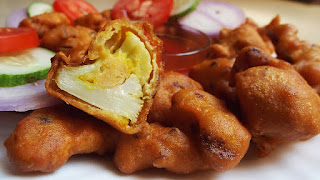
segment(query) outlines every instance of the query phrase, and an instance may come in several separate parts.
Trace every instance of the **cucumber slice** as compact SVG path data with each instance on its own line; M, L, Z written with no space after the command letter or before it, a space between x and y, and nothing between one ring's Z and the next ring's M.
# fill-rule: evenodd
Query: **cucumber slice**
M49 70L51 66L51 62L50 59L56 54L49 50L42 48L37 47L21 51L16 51L8 53L0 53L0 87L11 87L15 86L22 85L40 80L45 79Z
M174 2L173 9L172 9L170 18L177 18L182 17L188 14L194 10L195 10L198 5L199 4L201 0L174 0Z
M44 2L39 2L35 1L37 2L33 2L28 6L27 10L29 18L30 17L31 17L41 14L46 13L53 12L53 8L52 5Z

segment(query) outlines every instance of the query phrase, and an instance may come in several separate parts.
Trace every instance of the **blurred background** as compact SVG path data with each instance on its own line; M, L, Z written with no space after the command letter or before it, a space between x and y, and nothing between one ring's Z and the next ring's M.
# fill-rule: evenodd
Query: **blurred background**
M0 26L4 26L5 24L6 16L15 10L27 7L30 3L34 1L38 1L51 3L55 0L0 0ZM99 10L104 10L112 7L112 6L116 0L86 0L91 3Z
M295 25L299 30L299 36L303 39L307 40L314 43L320 44L320 36L317 29L320 29L320 0L253 0L219 0L232 3L238 6L244 10L247 16L251 18L258 24L262 26L268 24L271 20L276 14L280 14L282 23L289 23ZM31 2L36 1L42 1L51 3L55 0L0 0L0 26L5 26L5 21L7 16L13 11L18 9L27 7ZM100 11L111 8L112 6L117 0L86 0L91 3Z

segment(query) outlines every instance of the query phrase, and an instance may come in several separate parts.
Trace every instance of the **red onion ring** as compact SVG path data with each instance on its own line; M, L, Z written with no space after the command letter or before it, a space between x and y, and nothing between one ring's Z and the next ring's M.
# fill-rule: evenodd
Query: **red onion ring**
M197 8L198 11L206 13L209 16L213 18L221 23L223 27L230 29L234 29L236 28L245 22L246 18L244 11L238 7L232 4L223 2L215 1L202 1Z
M6 22L6 27L18 27L20 22L24 19L28 18L27 12L26 8L21 8L23 9L19 9L13 12L7 17Z
M210 1L201 1L197 8L191 13L180 19L179 18L179 23L199 30L205 33L210 36L215 36L219 35L220 31L223 27L230 29L236 28L245 22L246 18L245 13L238 7L228 3L215 1Z
M39 81L19 86L11 87L1 87L0 90L0 111L12 111L23 112L25 111L37 109L54 105L62 102L61 100L53 97L47 94L44 84L46 80L41 80Z

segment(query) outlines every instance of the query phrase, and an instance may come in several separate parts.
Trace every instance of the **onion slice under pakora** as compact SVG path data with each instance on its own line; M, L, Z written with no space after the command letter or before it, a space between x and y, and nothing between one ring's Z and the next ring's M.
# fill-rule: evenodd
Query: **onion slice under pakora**
M94 38L85 57L79 62L71 62L70 58L61 53L57 53L52 60L52 67L47 76L46 89L50 95L57 97L74 106L108 123L117 129L128 134L139 132L146 122L148 112L151 106L153 97L156 92L160 72L162 72L162 51L163 47L162 42L153 32L152 26L146 22L139 22L133 23L123 20L115 20L109 22Z

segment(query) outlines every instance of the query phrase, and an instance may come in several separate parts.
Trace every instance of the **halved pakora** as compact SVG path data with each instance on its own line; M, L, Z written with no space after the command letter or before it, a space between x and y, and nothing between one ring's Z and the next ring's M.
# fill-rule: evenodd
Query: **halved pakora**
M145 124L150 107L158 85L159 74L162 72L162 53L163 45L161 40L154 34L152 26L146 22L139 22L133 23L123 20L115 20L109 22L94 38L89 48L86 56L82 58L82 62L70 62L70 57L58 52L52 60L52 67L47 76L46 89L50 95L57 97L74 106L108 123L117 129L128 134L132 134L140 131Z

